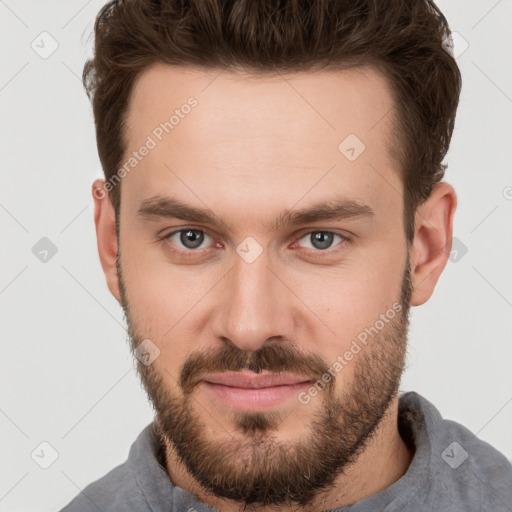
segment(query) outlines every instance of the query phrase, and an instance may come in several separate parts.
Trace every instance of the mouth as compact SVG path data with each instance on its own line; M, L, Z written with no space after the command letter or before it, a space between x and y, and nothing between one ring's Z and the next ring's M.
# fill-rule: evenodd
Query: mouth
M205 390L217 400L231 408L242 410L269 410L295 397L305 388L311 385L312 380L306 377L283 373L251 374L236 372L207 375L200 383Z

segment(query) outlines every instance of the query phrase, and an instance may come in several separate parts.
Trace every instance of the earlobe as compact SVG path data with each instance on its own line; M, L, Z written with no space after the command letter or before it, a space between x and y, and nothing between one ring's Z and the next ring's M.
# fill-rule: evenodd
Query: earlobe
M413 290L411 301L411 305L416 306L425 303L432 295L438 280L447 263L451 248L452 240L454 214L457 206L457 199L455 191L452 186L445 182L441 182L434 187L428 199L418 207L415 220L415 233L410 257L411 275Z
M119 283L116 264L118 244L116 235L115 216L115 212L109 196L104 187L105 181L101 179L96 179L92 185L92 192L94 203L94 218L96 230L98 252L101 264L107 281L107 285L110 291L119 303L120 301Z

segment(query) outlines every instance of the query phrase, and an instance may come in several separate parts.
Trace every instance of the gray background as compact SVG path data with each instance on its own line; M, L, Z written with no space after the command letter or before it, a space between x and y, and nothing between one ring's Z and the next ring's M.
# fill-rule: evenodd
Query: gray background
M1 449L0 511L57 511L83 488L125 459L131 443L152 417L129 354L121 308L108 291L97 254L90 187L93 180L102 175L95 144L91 110L80 80L83 64L90 50L93 21L104 0L43 1L0 1L0 34L3 54L0 75L2 182L0 193L1 250L0 305L2 330L0 424L2 439ZM413 310L408 365L401 389L418 391L434 403L445 417L459 421L512 459L512 314L512 223L512 68L512 0L439 1L456 36L455 49L463 77L463 90L445 178L455 186L460 200L455 222L458 252L453 254L430 302ZM58 249L42 263L32 250L46 236ZM50 56L39 54L52 50L52 38L59 46ZM59 457L45 470L39 466L51 463L54 449Z

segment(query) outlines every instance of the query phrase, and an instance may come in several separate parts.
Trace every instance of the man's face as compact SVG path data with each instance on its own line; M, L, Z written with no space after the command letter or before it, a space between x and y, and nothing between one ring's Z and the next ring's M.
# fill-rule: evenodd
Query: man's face
M118 260L120 292L133 349L143 342L158 356L151 364L138 363L140 375L156 411L159 430L191 475L212 494L239 501L275 504L288 502L307 503L319 489L332 482L363 447L395 396L404 363L410 291L407 248L402 218L403 188L396 164L390 157L392 97L384 77L369 69L307 73L269 78L157 66L142 74L133 91L127 120L128 158L138 150L137 163L123 179ZM294 216L287 213L343 205L339 216ZM257 376L280 373L287 385L277 386L250 378L240 383L233 376ZM187 217L177 203L209 212L211 219ZM161 126L175 113L172 128ZM145 145L150 148L142 158L138 148ZM219 383L219 375L232 379Z

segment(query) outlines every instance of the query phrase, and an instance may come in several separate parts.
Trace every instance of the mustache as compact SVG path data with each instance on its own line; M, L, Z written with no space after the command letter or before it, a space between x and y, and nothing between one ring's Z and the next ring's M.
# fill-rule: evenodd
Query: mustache
M287 372L316 381L322 378L329 368L325 361L319 356L311 353L305 354L290 346L284 344L277 344L265 345L256 351L244 351L233 345L226 346L220 349L211 348L192 353L187 359L180 374L179 384L185 394L189 394L196 385L208 374L235 371L248 370L259 374L264 370L275 373ZM333 385L332 381L328 383Z

